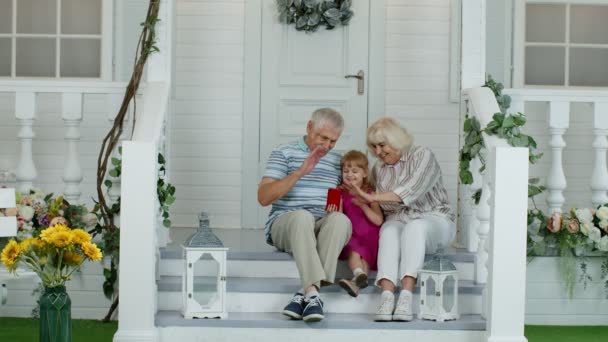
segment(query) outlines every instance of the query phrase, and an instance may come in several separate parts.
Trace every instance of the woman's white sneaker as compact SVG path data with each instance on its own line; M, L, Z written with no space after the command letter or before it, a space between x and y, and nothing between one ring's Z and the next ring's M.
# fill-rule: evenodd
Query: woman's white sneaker
M395 308L394 296L392 293L389 295L382 295L381 299L381 303L374 318L375 321L392 321L393 312Z
M412 293L404 293L402 292L399 297L392 319L395 321L410 321L413 319L412 304Z

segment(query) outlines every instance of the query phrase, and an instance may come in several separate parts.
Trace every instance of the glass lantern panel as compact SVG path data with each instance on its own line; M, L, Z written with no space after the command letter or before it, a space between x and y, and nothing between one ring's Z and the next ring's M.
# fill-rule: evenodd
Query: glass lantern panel
M194 272L193 295L195 299L203 309L211 307L216 300L218 300L218 277L220 269L219 264L209 253L204 253L194 264Z
M429 310L434 312L435 311L436 303L436 297L437 285L435 280L433 277L429 277L426 281L426 305L429 309Z
M452 311L455 304L455 295L454 297L455 291L456 282L455 277L451 275L446 277L443 283L443 300L442 304L445 311L448 312Z

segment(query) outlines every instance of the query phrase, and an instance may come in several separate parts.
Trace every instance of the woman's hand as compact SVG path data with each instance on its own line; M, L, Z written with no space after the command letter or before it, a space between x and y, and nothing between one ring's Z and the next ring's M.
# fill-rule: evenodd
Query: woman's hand
M356 196L353 200L353 201L358 200L364 204L375 202L375 200L372 194L367 193L357 186L353 184L347 183L349 182L344 182L343 184L343 188L350 193ZM355 204L360 206L359 204L355 202Z

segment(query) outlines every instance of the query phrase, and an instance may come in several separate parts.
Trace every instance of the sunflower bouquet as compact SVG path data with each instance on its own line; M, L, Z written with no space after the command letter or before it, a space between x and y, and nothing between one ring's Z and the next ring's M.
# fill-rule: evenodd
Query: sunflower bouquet
M14 239L9 241L2 251L1 256L1 261L11 273L16 273L18 266L23 266L30 269L39 276L44 286L49 288L64 286L75 270L79 269L85 260L98 261L103 257L100 250L91 240L91 235L81 229L72 229L63 224L56 224L41 231L40 236L31 238L18 242Z

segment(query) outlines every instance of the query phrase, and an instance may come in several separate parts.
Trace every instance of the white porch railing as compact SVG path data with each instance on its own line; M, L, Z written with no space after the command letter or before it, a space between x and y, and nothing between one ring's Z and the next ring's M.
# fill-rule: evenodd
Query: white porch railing
M478 236L478 243L475 261L475 281L480 284L487 284L482 297L482 313L487 319L487 327L488 341L525 341L523 334L525 311L525 298L527 207L528 149L510 147L505 141L493 136L489 136L484 133L486 170L482 179L477 182L482 190L481 200L476 207L476 217L479 225L474 228ZM493 114L500 111L490 88L472 88L466 90L464 94L470 115L476 117L480 123L481 127L485 127L492 119Z
M83 99L86 94L103 94L107 97L108 109L108 116L112 121L127 84L123 82L89 82L67 81L20 81L0 81L0 93L14 94L15 100L15 114L19 127L18 139L20 144L20 149L17 156L18 162L15 171L18 191L27 192L35 185L38 173L34 159L33 148L35 136L38 101L36 95L48 93L58 93L61 99L61 116L65 128L66 154L62 178L64 185L63 193L66 199L71 202L79 202L81 193L80 185L83 179L83 173L79 157L78 148L80 141L80 126L83 120Z
M562 212L565 201L564 192L567 186L562 157L563 150L566 146L564 135L571 124L569 116L571 103L593 103L593 122L592 133L595 138L591 147L594 152L594 163L589 185L592 191L591 203L595 206L608 202L608 173L606 155L608 148L608 91L602 90L539 89L529 89L506 89L502 92L512 97L510 112L524 112L524 106L526 102L544 102L549 104L547 122L550 139L549 143L550 153L546 158L550 158L551 164L546 183L548 195L547 204L550 212Z
M155 326L158 295L156 283L160 258L159 247L165 246L168 240L168 231L162 224L157 193L157 181L159 173L158 152L165 152L165 130L172 76L172 42L173 0L160 0L159 20L156 24L156 45L160 51L151 55L147 63L147 84L143 96L143 108L138 116L132 140L123 142L121 185L120 248L119 291L120 297L118 330L113 338L114 342L150 341L159 341L158 330Z

